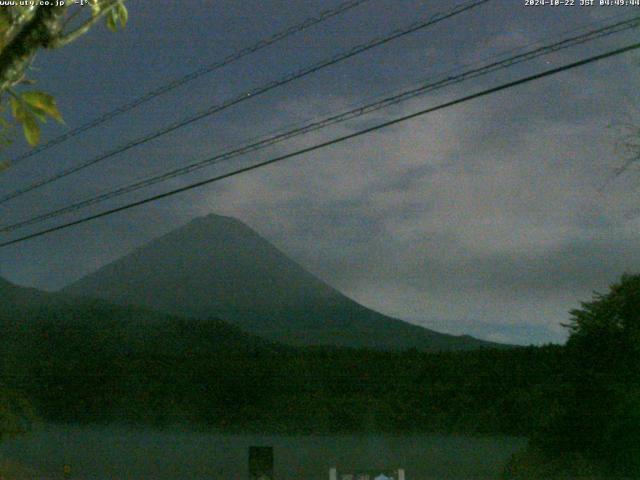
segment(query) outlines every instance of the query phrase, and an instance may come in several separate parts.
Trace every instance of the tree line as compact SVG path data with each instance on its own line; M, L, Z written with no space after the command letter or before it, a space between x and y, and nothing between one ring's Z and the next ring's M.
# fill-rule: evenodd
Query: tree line
M96 301L73 305L64 303L2 314L0 378L7 392L16 392L13 401L25 412L33 411L41 420L76 423L119 423L164 426L178 425L232 432L238 431L304 433L381 432L424 432L519 435L531 438L528 450L512 459L506 473L508 478L560 478L590 475L594 478L636 478L640 471L640 275L623 277L606 295L598 295L571 313L569 342L563 346L555 345L453 352L383 351L327 347L295 348L263 341L219 320L189 320L133 308L123 308ZM16 424L28 426L27 413Z

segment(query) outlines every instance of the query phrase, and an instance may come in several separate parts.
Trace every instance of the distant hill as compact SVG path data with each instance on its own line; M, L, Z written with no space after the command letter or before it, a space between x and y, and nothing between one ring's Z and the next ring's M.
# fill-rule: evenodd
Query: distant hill
M219 431L272 433L421 432L453 432L527 434L554 402L557 385L562 385L563 351L560 347L493 349L432 353L415 350L405 352L327 347L296 348L268 342L220 320L183 318L135 306L118 306L102 300L80 298L19 287L0 279L0 403L19 406L21 428L29 428L33 411L44 421L106 425L110 423L215 429ZM0 434L7 423L0 422Z
M255 357L286 355L291 348L280 346L243 332L237 327L216 319L187 319L137 306L118 306L99 299L83 299L21 287L0 278L0 437L7 426L6 419L17 413L20 428L28 428L34 415L50 421L79 422L138 422L147 423L185 421L191 423L205 422L205 413L215 405L221 426L231 421L225 399L230 395L246 395L234 382L241 382L246 371L256 371L260 362ZM7 416L7 404L12 406Z
M18 286L0 278L0 327L2 334L0 341L0 350L9 346L13 349L29 344L30 348L39 343L47 348L42 352L43 356L65 352L81 361L83 352L89 355L97 349L117 353L133 353L140 354L159 353L178 356L197 353L209 354L223 351L250 352L258 348L271 349L273 345L259 338L243 332L237 327L217 319L207 318L197 322L165 313L156 312L144 307L115 305L99 299L82 299L57 293L50 293Z
M65 294L99 298L121 305L137 305L182 316L197 318L222 318L251 333L267 339L294 345L327 345L382 349L465 350L497 345L467 336L446 335L380 314L351 300L304 269L243 223L233 218L210 215L196 219L184 226L152 241L65 288Z

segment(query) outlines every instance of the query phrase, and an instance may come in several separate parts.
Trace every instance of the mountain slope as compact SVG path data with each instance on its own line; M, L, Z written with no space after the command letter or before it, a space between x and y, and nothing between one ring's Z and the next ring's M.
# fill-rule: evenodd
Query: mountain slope
M123 306L111 304L99 299L82 299L57 293L50 293L18 286L0 278L0 353L4 348L32 350L39 342L46 346L43 355L67 352L72 357L82 358L78 351L104 349L115 353L158 354L179 356L200 352L208 354L222 351L251 352L257 349L271 349L272 345L258 338L243 332L237 327L217 319L208 318L195 323L191 320L137 306Z
M310 434L370 432L461 432L527 435L545 407L530 409L531 403L554 402L556 393L547 399L538 392L550 391L561 382L562 350L558 347L439 353L360 350L325 347L294 348L265 342L219 320L186 319L135 307L116 306L100 300L70 298L11 285L0 280L0 401L2 405L0 431L14 425L6 422L6 412L19 415L17 429L29 428L33 410L46 422L78 424L118 424L206 429L236 433L299 433ZM510 414L502 414L506 404ZM535 393L526 389L536 385Z
M122 305L139 305L179 315L199 318L216 317L225 319L247 331L267 339L297 345L333 345L383 349L414 348L430 350L460 350L496 345L466 336L459 337L442 334L383 315L356 303L305 270L240 221L227 217L211 215L198 219L151 242L65 288L63 293L104 299Z

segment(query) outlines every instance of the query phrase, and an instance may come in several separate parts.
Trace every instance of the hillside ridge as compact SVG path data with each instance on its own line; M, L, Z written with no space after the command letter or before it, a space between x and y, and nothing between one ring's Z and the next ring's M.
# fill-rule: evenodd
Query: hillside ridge
M250 333L271 340L294 345L324 345L384 349L462 350L499 345L465 335L457 336L444 334L376 312L347 297L305 269L241 221L231 217L212 214L196 219L133 250L129 253L66 287L61 292L75 295L100 298L122 305L138 305L178 315L197 318L214 317L224 319Z

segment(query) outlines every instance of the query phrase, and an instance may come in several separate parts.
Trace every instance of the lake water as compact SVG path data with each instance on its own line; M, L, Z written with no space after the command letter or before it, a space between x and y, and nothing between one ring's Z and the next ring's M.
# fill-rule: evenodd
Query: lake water
M71 466L71 479L134 479L155 480L246 479L248 475L248 447L254 445L274 446L275 474L277 480L310 479L327 480L329 467L376 468L405 468L407 480L456 479L498 479L502 468L510 455L525 445L525 439L506 437L482 437L419 435L335 435L329 436L237 435L166 430L161 431L123 428L74 427L47 425L35 432L0 444L0 458L5 464L29 466L31 479L63 479L64 464Z

